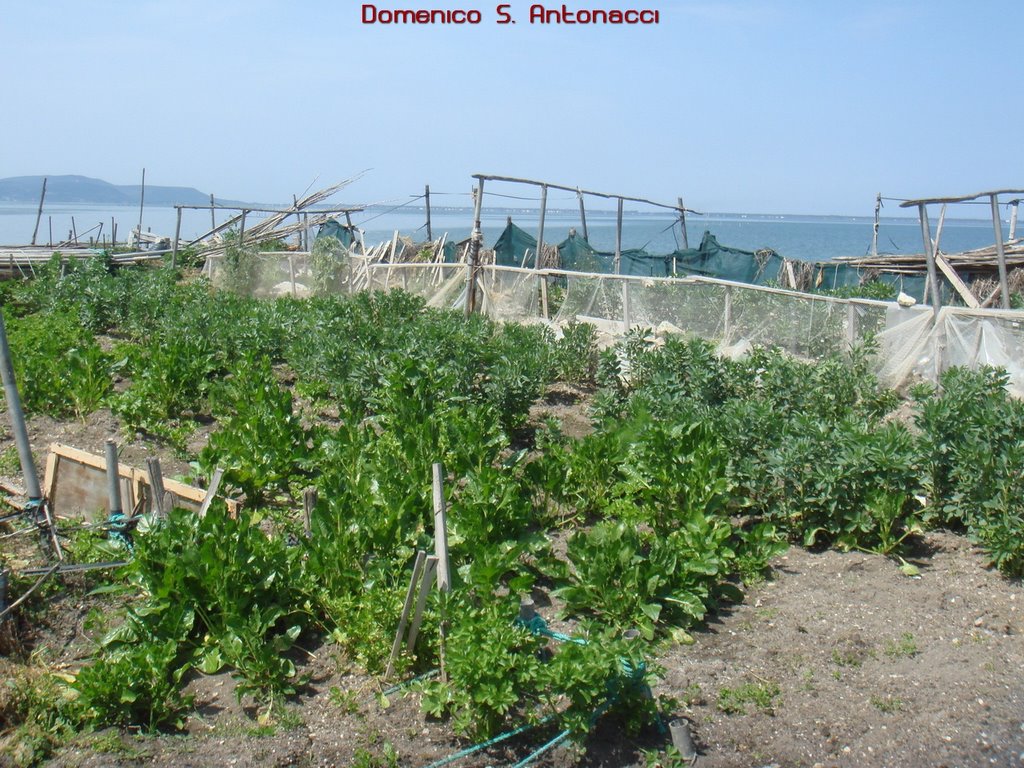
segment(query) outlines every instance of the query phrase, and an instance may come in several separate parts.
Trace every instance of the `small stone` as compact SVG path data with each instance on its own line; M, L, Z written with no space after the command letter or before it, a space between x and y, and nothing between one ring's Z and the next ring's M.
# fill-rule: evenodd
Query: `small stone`
M983 619L982 617L978 617L974 622L974 626L977 627L981 627L983 623Z

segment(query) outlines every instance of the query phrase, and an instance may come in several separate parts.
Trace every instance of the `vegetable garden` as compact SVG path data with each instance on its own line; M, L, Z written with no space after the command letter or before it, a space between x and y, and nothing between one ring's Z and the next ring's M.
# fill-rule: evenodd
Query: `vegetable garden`
M649 695L664 671L656 659L666 647L687 643L710 618L742 602L747 585L770 577L773 561L792 545L883 554L908 578L917 574L913 547L927 529L963 533L1008 580L1024 575L1024 404L1007 396L1001 371L951 369L936 386L920 385L903 395L879 387L869 366L870 345L813 364L761 347L739 360L719 357L708 342L635 330L612 348L600 350L593 327L497 324L485 318L426 308L422 300L401 292L259 300L219 291L168 269L114 269L100 257L80 266L47 265L33 280L0 285L16 374L27 413L83 421L109 408L126 440L158 445L190 463L201 482L220 466L227 490L245 501L236 519L216 506L204 517L176 509L164 520L139 522L121 569L61 588L91 591L115 605L88 661L60 674L25 665L3 697L7 756L23 765L42 760L77 733L111 726L161 732L184 727L194 708L185 684L198 675L230 674L260 723L278 723L304 690L303 659L325 646L371 677L384 673L417 550L434 550L433 464L444 465L452 582L450 592L431 591L414 653L398 658L398 677L418 694L424 714L447 723L463 748L515 731L518 761L529 761L539 745L562 737L582 743L600 720L616 718L617 727L662 734L681 703ZM556 385L589 402L591 429L583 436L566 435L557 420L538 418L535 402ZM105 560L119 546L100 524L63 531L75 560ZM4 566L13 567L12 599L33 583L16 572L25 553L12 545L0 551ZM531 597L561 632L520 616L522 598ZM318 491L305 531L301 497L310 486ZM15 633L30 634L31 612L8 617ZM647 759L669 765L679 755L655 746ZM43 613L55 587L27 606ZM518 730L528 725L539 735L525 741ZM210 438L196 447L200 426Z

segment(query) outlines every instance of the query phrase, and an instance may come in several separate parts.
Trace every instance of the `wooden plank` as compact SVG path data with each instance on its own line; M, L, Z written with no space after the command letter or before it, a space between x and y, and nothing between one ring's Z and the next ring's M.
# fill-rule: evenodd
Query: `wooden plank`
M979 308L979 303L970 290L939 250L946 211L946 205L942 206L934 243L932 247L932 257L935 263L942 271L958 293L964 300L967 305L973 308Z
M47 461L46 495L55 507L59 506L58 499L80 499L80 508L90 509L103 507L107 497L105 483L106 464L104 458L73 447L58 443L52 443ZM163 478L164 498L170 495L174 505L199 510L208 495L208 491L170 478ZM152 486L149 472L119 462L118 474L127 487L128 507L134 507L141 496L141 487ZM225 499L229 514L236 515L241 505L237 500Z

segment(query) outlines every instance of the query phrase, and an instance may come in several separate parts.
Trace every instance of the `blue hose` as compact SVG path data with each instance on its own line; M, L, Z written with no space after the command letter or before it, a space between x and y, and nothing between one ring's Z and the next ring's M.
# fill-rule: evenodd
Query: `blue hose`
M438 768L451 763L513 737L528 730L545 724L553 719L554 715L549 715L537 723L525 725L504 733L485 741L462 750L449 756L428 765L424 768Z

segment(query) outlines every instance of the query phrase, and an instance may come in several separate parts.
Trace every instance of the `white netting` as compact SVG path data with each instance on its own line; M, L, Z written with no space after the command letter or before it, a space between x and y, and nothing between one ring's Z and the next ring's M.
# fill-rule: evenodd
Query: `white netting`
M870 334L878 339L878 375L883 384L899 388L919 379L935 381L939 371L954 366L996 365L1009 371L1011 392L1024 397L1024 312L944 307L936 317L930 306L901 307L895 303L863 300L844 300L701 278L670 279L548 272L488 266L477 269L477 309L493 319L510 322L537 322L543 315L544 286L558 326L573 321L590 322L609 339L623 335L630 327L648 327L662 333L684 333L712 341L732 354L755 345L777 346L798 357L817 360L844 352ZM400 289L424 298L431 307L461 309L465 306L469 268L464 264L380 263L346 252L336 259L326 260L295 253L268 253L233 262L226 255L207 258L206 272L216 286L258 296L305 295L324 293Z
M483 267L478 270L477 284L481 297L481 311L496 320L511 322L533 322L538 320L540 315L540 281L547 278L531 270L513 270L490 267Z

